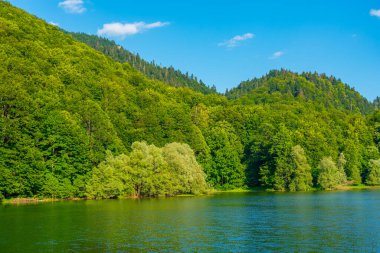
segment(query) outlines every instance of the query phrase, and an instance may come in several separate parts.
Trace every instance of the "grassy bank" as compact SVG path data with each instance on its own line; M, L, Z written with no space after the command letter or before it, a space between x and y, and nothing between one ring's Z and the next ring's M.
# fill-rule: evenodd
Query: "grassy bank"
M5 205L9 204L13 205L26 204L47 203L52 202L66 201L68 200L72 201L77 200L84 200L80 198L69 198L65 199L53 198L40 198L34 197L32 198L18 198L4 199L0 200L0 204L5 204Z
M328 190L324 190L316 188L312 188L307 192L330 191L344 191L365 190L380 190L380 186L372 186L360 184L361 185L345 185L339 186L334 189ZM252 188L247 188L227 189L228 190L220 189L214 189L211 193L211 194L216 193L234 193L255 192L280 192L270 188L258 187L254 187Z
M376 189L380 189L380 186L370 186L361 184L359 185L349 185L336 187L338 188L335 190L348 190L346 191L353 190L365 190Z
M83 200L87 200L84 198L69 198L65 199L51 198L40 198L34 197L36 198L22 198L0 199L0 204L9 204L13 205L26 204L30 204L43 203L64 201ZM206 195L210 195L224 193L242 193L265 192L278 192L274 190L262 187L254 187L252 188L247 188L225 189L214 189L210 191ZM340 186L335 189L331 190L322 190L314 188L310 190L310 192L325 191L344 191L367 190L380 190L380 186L356 185L347 185L343 186ZM186 194L181 194L172 197L195 197L200 195ZM137 197L126 197L120 199L133 199Z
M16 204L14 205L21 204L25 204L40 203L51 202L62 201L61 199L49 198L12 198L10 199L4 199L0 202L3 204Z
M245 188L227 189L214 189L210 192L211 194L216 193L237 193L254 192L263 192L268 191L268 189L263 187L253 187L251 188Z

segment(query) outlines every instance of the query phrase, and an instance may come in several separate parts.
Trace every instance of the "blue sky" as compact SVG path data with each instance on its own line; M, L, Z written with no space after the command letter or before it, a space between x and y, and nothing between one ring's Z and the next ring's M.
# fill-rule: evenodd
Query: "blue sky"
M178 1L168 0L153 1L119 0L108 1L93 0L10 0L11 3L49 22L54 22L64 29L71 31L99 34L113 39L127 49L140 55L147 60L152 60L165 66L171 65L185 72L193 73L209 85L215 84L219 91L236 86L240 81L263 75L272 69L284 68L294 71L315 71L333 75L343 80L371 100L380 95L380 1L370 0L351 1L333 0L185 0Z

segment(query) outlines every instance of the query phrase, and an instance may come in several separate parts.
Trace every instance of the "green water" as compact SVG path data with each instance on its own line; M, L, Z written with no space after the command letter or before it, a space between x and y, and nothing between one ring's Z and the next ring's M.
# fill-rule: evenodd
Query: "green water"
M8 253L17 252L380 252L380 191L353 191L351 192L304 193L235 193L201 197L187 197L164 199L121 200L61 202L30 205L11 206L13 205L0 206L0 252Z

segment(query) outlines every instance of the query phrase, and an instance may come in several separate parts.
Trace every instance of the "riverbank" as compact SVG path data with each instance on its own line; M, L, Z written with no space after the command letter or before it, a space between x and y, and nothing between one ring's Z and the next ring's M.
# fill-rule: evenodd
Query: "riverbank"
M342 191L359 190L367 190L376 189L380 189L380 186L376 186L360 185L347 185L345 186L341 186L337 187L337 189L335 190Z
M261 187L254 187L250 188L243 188L229 189L225 190L221 189L213 189L211 192L210 190L210 194L221 193L239 193L260 192L264 192L268 191L268 189Z
M334 189L326 190L322 190L317 188L313 188L308 191L309 192L321 192L325 191L329 192L334 191L344 191L365 190L380 190L380 186L372 186L366 185L360 184L362 185L345 185L339 186ZM240 188L228 190L224 190L216 189L212 191L211 190L211 194L216 193L242 193L247 192L245 193L254 192L281 192L270 188L258 187L255 187L251 188Z
M0 204L9 204L13 205L26 204L47 203L51 202L68 201L83 200L85 199L77 198L69 198L65 199L53 198L13 198L9 199L4 199L0 200Z
M64 199L54 198L14 198L10 199L4 199L0 200L0 204L10 204L10 205L29 204L46 203L53 202L67 201L71 201L88 200L85 198L68 198ZM255 187L251 188L241 188L224 190L218 189L214 189L210 191L207 195L219 194L226 193L243 193L266 192L278 192L276 190L260 187ZM335 189L331 190L322 190L314 188L308 192L316 192L320 191L321 192L326 191L330 192L335 191L344 191L367 190L380 190L380 186L356 185L347 185L343 186L340 186ZM172 197L194 197L198 195L186 194L182 194L178 195ZM132 199L137 197L129 197L128 199Z

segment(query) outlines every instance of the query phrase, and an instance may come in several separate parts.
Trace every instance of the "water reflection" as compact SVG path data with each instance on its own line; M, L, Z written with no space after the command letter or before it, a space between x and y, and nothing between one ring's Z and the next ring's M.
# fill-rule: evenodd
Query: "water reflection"
M380 252L380 192L372 191L355 192L299 193L255 193L221 194L216 196L162 199L121 200L65 202L22 206L0 206L0 247L2 252L150 252L316 252Z

